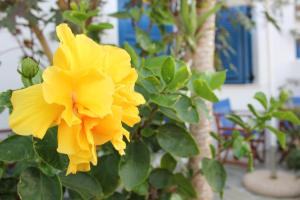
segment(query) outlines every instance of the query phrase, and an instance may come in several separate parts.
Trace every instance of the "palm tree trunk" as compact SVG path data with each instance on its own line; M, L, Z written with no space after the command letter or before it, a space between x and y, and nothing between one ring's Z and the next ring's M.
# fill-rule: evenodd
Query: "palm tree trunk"
M193 52L191 56L193 69L195 69L201 72L206 71L214 71L214 61L215 39L215 15L212 15L205 23L201 29L199 30L201 35L197 42L197 46L195 52ZM204 111L200 111L200 119L199 124L191 125L190 129L195 138L198 143L200 151L200 155L193 157L189 160L189 166L194 172L198 171L201 160L205 157L211 157L209 145L211 144L210 130L211 132L211 122L203 112ZM193 178L192 182L198 194L197 200L211 200L213 197L213 193L210 187L203 176L198 173ZM212 8L213 8L216 2L215 0L197 0L198 11L198 15L202 15ZM212 109L212 105L210 102L206 102L207 107L211 114Z

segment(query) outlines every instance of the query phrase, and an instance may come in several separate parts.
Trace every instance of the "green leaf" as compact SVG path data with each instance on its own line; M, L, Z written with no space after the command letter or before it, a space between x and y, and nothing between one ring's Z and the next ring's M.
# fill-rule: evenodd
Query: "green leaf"
M61 184L57 176L50 177L45 175L40 171L36 168L29 168L22 172L22 173L20 177L20 180L17 187L20 198L26 200L61 200L63 197Z
M259 117L260 117L259 113L258 113L252 104L248 104L247 106L250 111L254 116Z
M150 99L151 101L152 102L160 106L167 107L168 107L172 108L176 102L179 98L180 97L179 95L169 94L154 94L150 95Z
M176 167L177 163L177 162L174 157L170 154L169 153L165 153L161 159L160 165L162 169L163 168L166 169L172 172Z
M217 96L214 94L212 90L205 81L201 79L198 79L193 81L193 87L196 94L203 98L212 102L217 102L218 100Z
M172 57L168 57L163 64L161 71L161 74L163 79L166 84L170 83L174 77L175 73L175 62L173 58Z
M268 125L265 127L271 131L271 132L275 134L280 145L284 150L286 147L286 134L283 132L279 130L278 129Z
M134 192L140 195L145 196L148 194L149 189L149 185L147 181L146 181L141 184L137 186L133 189Z
M136 40L140 47L144 50L149 52L150 53L154 53L156 50L156 44L152 40L149 35L148 33L141 29L137 27L135 28L136 36Z
M114 194L107 199L105 200L127 200L126 195L127 194L123 194L116 192Z
M233 145L233 150L234 156L238 158L239 159L243 157L248 155L250 152L250 148L248 144L244 139L245 138L241 136L237 136L239 137L234 138Z
M167 88L170 90L175 91L185 86L188 81L189 77L190 77L190 73L186 64L186 63L180 61L176 61L176 66L175 75L171 82L167 85Z
M35 160L31 159L29 160L23 160L20 162L16 162L15 166L14 167L14 171L13 169L12 176L15 177L19 177L24 170L30 167L34 167L38 168L38 164Z
M113 193L118 186L119 184L119 177L118 173L119 167L119 163L120 157L115 154L111 154L109 155L105 155L100 158L100 161L97 166L93 167L91 173L99 182L102 186L104 195L109 195Z
M160 80L153 76L149 76L151 77L147 77L142 79L142 83L145 89L150 93L156 93L160 91L161 89L161 85Z
M189 198L194 198L198 195L197 194L194 188L189 179L184 176L183 174L179 173L178 173L174 175L174 179L176 183L178 186L178 191L186 196L191 197Z
M291 122L296 125L300 125L300 120L293 112L289 111L276 111L278 112L274 112L273 115L276 118L280 120L285 120Z
M2 178L1 176L0 183L0 199L6 199L1 196L4 194L12 194L16 195L17 191L17 186L18 180L17 178L7 177ZM14 200L17 199L16 197Z
M151 173L149 177L149 183L156 188L159 189L165 188L171 185L172 183L172 174L169 170L165 169L161 169L157 168L159 169L154 169Z
M86 16L85 14L78 11L72 11L68 10L63 12L63 19L68 21L80 27L81 27L84 22L87 18L87 14Z
M268 22L270 22L280 33L281 29L281 28L278 24L277 20L271 16L269 12L265 11L264 12L265 18L266 18Z
M163 149L173 155L181 157L190 157L198 154L199 152L198 146L192 136L187 131L180 127L176 125L172 124L165 124L158 129L158 134L156 134L156 135L158 142Z
M224 83L226 79L226 70L222 70L224 71L212 72L207 72L207 75L208 73L210 77L209 80L209 85L212 90L218 89L222 88L221 87Z
M216 4L215 5L215 6L206 12L201 15L199 15L197 22L198 20L198 28L201 28L203 25L208 19L210 17L215 14L222 8L223 4L224 3L220 2Z
M84 199L80 196L81 195L76 192L72 190L68 189L68 193L70 197L71 200L82 200Z
M182 120L178 118L180 117L177 116L177 114L175 110L170 108L161 107L160 106L159 111L169 118L178 122L182 122Z
M268 107L268 101L266 95L262 92L257 92L254 97L259 103L260 101L260 103L266 110Z
M147 127L145 129L144 127L141 131L142 136L146 137L150 137L155 134L155 130L153 128Z
M0 113L2 113L3 112L5 108L9 108L10 111L12 108L11 101L10 101L12 93L12 91L10 90L6 90L8 91L2 92L0 94Z
M216 150L214 145L212 144L209 145L209 146L212 157L212 158L216 158Z
M180 3L180 15L182 23L186 31L187 35L193 35L195 30L195 27L192 26L195 24L191 23L191 20L197 20L195 19L191 19L190 12L191 14L191 9L189 5L188 0L181 0Z
M226 118L234 123L247 130L249 129L249 127L247 123L245 123L241 117L235 114L230 114L226 116Z
M136 21L137 22L140 20L142 13L140 8L138 7L134 7L130 8L129 12L132 19Z
M12 162L19 161L27 159L30 159L34 157L34 153L33 146L32 138L30 137L14 135L0 142L0 159L1 161Z
M2 178L5 172L6 168L6 167L3 161L0 161L0 180Z
M215 192L222 193L225 186L226 179L227 177L226 172L223 166L219 161L206 158L205 157L202 161L202 171L207 181L212 188Z
M52 167L53 167L60 170L64 170L67 168L68 160L67 156L59 153L57 151L57 129L56 127L48 130L45 136L42 140L36 139L36 141L34 145L36 151L42 160Z
M127 11L121 11L117 12L110 14L110 16L115 17L119 19L127 19L131 17L129 12Z
M63 186L76 192L85 200L88 200L92 198L101 198L102 194L102 188L99 182L92 176L86 173L77 172L77 173L73 175L73 174L65 176L63 174L59 176L60 179Z
M148 176L149 171L150 167L150 153L148 147L142 142L138 142L134 141L136 142L131 142L127 147L125 156L122 157L119 168L119 174L122 182L127 190L131 190L142 183Z
M139 58L136 52L132 46L127 42L124 43L124 48L129 54L131 58L131 62L133 66L137 68L138 66L139 68Z
M109 23L99 23L97 24L92 24L88 25L86 29L90 32L97 32L107 29L112 29L113 27L113 25Z
M172 193L172 196L171 194L170 200L183 200L183 199L180 195L176 193Z
M192 123L198 123L199 119L199 117L197 109L192 103L191 99L189 97L185 96L182 95L176 103L175 105L175 109L178 117L185 122Z
M161 70L163 66L163 65L165 62L169 57L167 56L159 56L157 57L151 57L145 60L144 67L145 68L151 71L155 76L160 77L161 75Z

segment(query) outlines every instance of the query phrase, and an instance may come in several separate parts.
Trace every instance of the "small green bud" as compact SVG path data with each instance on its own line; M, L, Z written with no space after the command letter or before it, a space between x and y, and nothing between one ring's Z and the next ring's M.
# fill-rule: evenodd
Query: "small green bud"
M70 6L72 10L78 10L78 7L76 3L75 2L71 2Z
M290 95L288 91L286 90L282 90L280 93L280 97L279 97L282 102L284 102L288 100L289 99L289 95Z
M37 62L36 62L32 59L28 57L24 59L23 59L21 63L21 75L28 79L33 79L31 78L35 77L39 70L39 66Z

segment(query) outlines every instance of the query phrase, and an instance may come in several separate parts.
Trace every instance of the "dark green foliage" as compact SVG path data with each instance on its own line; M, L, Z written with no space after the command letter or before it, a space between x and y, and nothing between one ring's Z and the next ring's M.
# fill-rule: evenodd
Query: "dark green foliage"
M288 168L295 170L295 171L299 171L300 169L300 150L298 149L292 149L289 153L286 159Z

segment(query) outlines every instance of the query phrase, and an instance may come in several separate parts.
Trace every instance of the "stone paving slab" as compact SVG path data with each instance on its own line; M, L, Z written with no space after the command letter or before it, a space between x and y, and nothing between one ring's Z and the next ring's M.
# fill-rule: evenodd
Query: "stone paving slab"
M242 183L242 179L245 173L246 173L246 169L234 166L226 166L228 180L227 181L226 188L225 188L223 200L300 200L300 198L286 199L273 198L267 197L259 196L248 191L243 187ZM221 200L221 197L220 199L216 193L214 200Z

